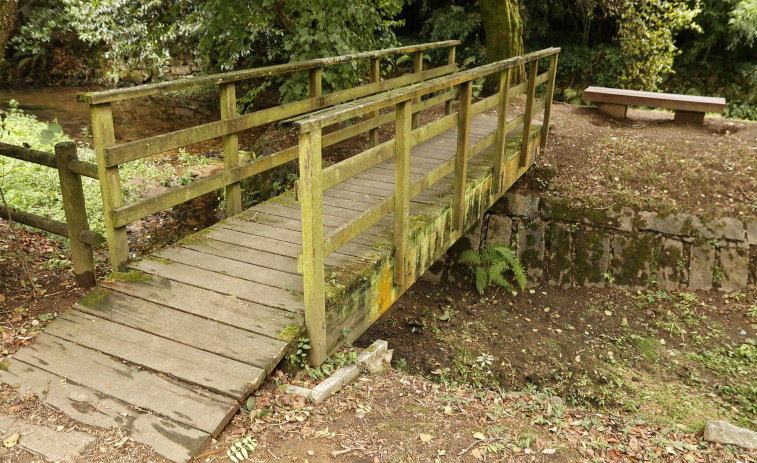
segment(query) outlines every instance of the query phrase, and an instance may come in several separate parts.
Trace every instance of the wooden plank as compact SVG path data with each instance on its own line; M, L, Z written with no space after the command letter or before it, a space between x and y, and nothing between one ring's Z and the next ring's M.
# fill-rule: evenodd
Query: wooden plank
M24 397L33 395L49 407L65 414L74 420L92 426L104 428L121 428L137 442L150 446L160 455L172 461L181 462L189 461L210 439L210 434L161 416L141 411L104 393L87 388L77 384L68 378L62 382L62 377L13 359L7 359L5 368L0 371L0 381L17 389L18 394Z
M319 98L322 94L322 67L314 67L309 70L309 98Z
M726 102L725 98L650 92L590 86L584 90L583 97L586 101L642 106L657 107L675 110L680 110L698 112L709 112L720 113L724 112Z
M176 378L237 400L241 400L254 391L265 378L265 370L260 368L217 355L100 318L82 313L68 310L45 329L46 333L112 356L140 365L152 370L168 374Z
M220 114L222 120L233 118L237 116L236 101L235 82L221 84L219 87L220 99ZM238 135L235 133L222 136L222 142L224 165L224 169L230 169L238 166L240 161L238 150ZM226 212L229 216L237 214L242 210L241 189L241 184L237 182L226 186Z
M80 431L70 431L56 430L49 427L24 423L25 420L12 418L3 412L0 416L0 433L4 436L9 436L15 433L22 436L17 442L18 447L42 457L44 461L81 461L88 448L94 445L97 439L90 434Z
M128 295L161 305L166 312L168 308L195 315L276 339L287 326L302 324L302 315L276 309L231 297L153 275L136 282L104 281L103 289Z
M93 104L124 100L204 86L217 85L224 83L292 73L298 71L355 61L399 54L411 53L418 50L428 50L459 45L461 41L455 40L444 41L379 50L296 62L205 76L193 77L127 88L93 92L80 93L76 96L78 101Z
M413 73L418 73L422 72L423 68L423 51L419 51L414 52L413 59ZM420 124L420 113L411 113L412 119L412 129L418 128ZM418 96L412 100L415 105L421 102L421 98L422 97Z
M409 252L409 231L410 181L411 181L410 164L411 149L410 140L411 132L413 128L412 111L413 99L399 103L396 107L395 138L395 171L394 178L395 187L394 200L394 257L393 262L394 266L393 273L394 284L404 286L408 272L407 263L407 256ZM420 62L422 67L422 55Z
M381 80L380 75L380 58L376 57L370 59L369 74L369 82L377 82ZM376 147L379 143L379 132L378 127L369 130L369 134L368 147ZM379 111L375 111L368 116L373 119L378 118L380 114Z
M456 46L451 46L448 51L448 64L455 64L455 62ZM452 101L447 101L445 104L445 115L450 115L452 112Z
M113 291L104 290L95 297L84 298L73 305L76 310L195 348L263 369L269 372L278 362L285 352L286 346L285 342L235 327L176 310L171 310L163 306Z
M156 257L202 269L209 270L241 279L276 287L290 287L298 291L302 291L302 276L284 272L240 261L235 259L208 254L196 250L178 247L171 247L162 250L155 254Z
M282 286L278 288L236 278L211 271L197 268L178 263L163 263L152 260L145 260L132 263L131 268L172 280L228 295L274 308L278 308L292 312L298 312L304 308L299 296L288 291Z
M146 410L151 410L168 418L214 435L218 433L233 416L239 408L237 402L229 398L162 377L154 373L124 364L105 355L58 338L42 333L35 342L14 354L14 359L36 367L75 383L102 392L125 402Z
M511 76L511 70L508 69L500 73L498 112L498 116L496 129L495 152L495 161L493 169L493 184L492 189L495 194L504 193L503 182L506 140L507 133L505 129L506 128L509 105L509 97L508 90L510 86Z
M212 240L200 240L199 242L190 244L181 244L182 248L194 250L206 254L232 259L261 267L291 274L297 274L297 269L296 258L270 253L241 245L236 241L228 242Z
M457 147L455 159L455 180L453 210L453 228L457 230L463 230L464 221L465 195L465 188L467 173L468 144L469 140L470 120L470 111L472 92L472 81L468 81L461 84L459 117Z
M378 205L368 209L358 216L342 225L328 234L324 240L324 252L327 256L334 252L352 240L378 222L392 211L394 204L393 198L389 197Z

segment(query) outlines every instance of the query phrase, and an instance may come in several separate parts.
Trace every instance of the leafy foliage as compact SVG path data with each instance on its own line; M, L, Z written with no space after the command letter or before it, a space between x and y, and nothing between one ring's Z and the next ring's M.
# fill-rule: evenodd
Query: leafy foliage
M742 44L751 48L757 39L757 0L741 0L730 13L729 26L731 32L734 36L730 45L730 49Z
M458 261L469 266L472 273L477 291L482 294L488 286L493 284L510 291L514 290L509 277L524 291L527 281L525 270L510 247L502 243L491 243L485 246L480 251L468 250L462 253Z
M227 456L232 462L237 463L247 460L252 452L254 452L258 446L258 441L249 436L237 441L229 447L226 453Z

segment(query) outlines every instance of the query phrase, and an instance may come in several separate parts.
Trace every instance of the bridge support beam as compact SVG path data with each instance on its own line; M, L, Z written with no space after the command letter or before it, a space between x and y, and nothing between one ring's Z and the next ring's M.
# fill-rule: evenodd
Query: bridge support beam
M460 104L458 112L458 129L457 146L455 162L455 175L453 209L453 219L452 228L456 230L462 230L464 225L465 205L465 192L467 173L467 163L469 147L469 140L471 113L472 87L472 80L468 80L460 85Z

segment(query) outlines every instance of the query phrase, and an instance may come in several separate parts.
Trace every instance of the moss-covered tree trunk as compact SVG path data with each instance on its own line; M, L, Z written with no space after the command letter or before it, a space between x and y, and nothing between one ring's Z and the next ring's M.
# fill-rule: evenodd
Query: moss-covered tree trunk
M523 40L523 29L518 0L480 0L480 5L485 33L487 61L493 62L520 55L524 53ZM486 83L486 88L492 88L498 81L498 76L492 76ZM522 72L516 72L516 79L520 79Z
M14 25L17 11L18 0L0 0L0 65L3 62L5 47Z

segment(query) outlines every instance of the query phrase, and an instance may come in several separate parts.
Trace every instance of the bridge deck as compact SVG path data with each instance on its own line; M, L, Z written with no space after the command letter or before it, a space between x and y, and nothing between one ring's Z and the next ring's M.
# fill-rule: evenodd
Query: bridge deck
M254 391L285 354L292 336L303 326L302 277L297 271L297 255L302 249L300 209L290 192L241 213L130 266L135 271L106 283L76 303L29 346L19 351L0 374L0 379L25 394L34 393L49 405L84 423L104 427L121 427L137 441L152 445L159 454L176 461L186 461L225 426L247 396ZM389 216L327 258L327 317L332 328L329 337L331 346L358 336L463 233L449 229L454 178L452 173L411 201L411 272L405 287L393 287L391 274L393 217ZM392 159L366 171L324 192L324 227L328 231L394 193L394 168ZM477 221L496 198L490 193L492 156L484 153L470 160L466 189L466 224ZM456 156L456 128L412 148L411 181ZM508 144L505 190L527 169L517 165L520 143L515 136ZM495 130L497 118L480 115L471 120L471 146ZM531 137L538 139L542 128L534 127ZM534 161L535 141L527 165ZM363 306L363 311L350 310L351 306Z

